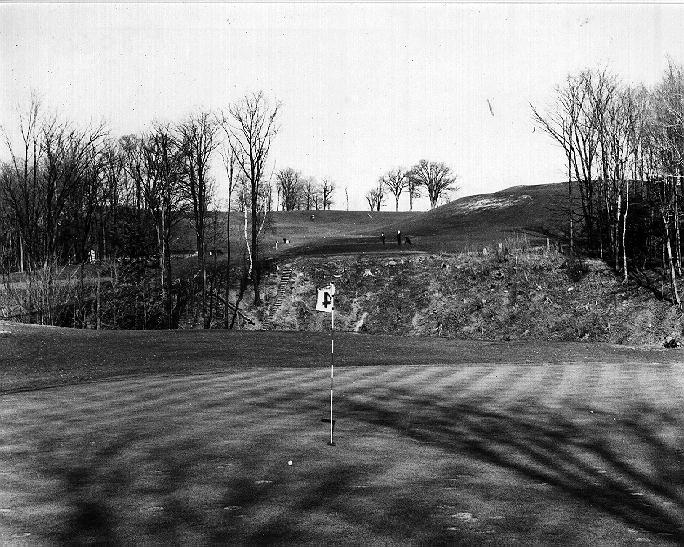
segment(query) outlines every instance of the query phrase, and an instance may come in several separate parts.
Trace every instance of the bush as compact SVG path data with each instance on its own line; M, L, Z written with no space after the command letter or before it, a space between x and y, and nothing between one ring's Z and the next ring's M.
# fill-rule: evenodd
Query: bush
M569 258L566 262L566 269L569 279L573 282L578 282L582 280L585 275L589 272L588 266L585 260L580 257L573 256Z

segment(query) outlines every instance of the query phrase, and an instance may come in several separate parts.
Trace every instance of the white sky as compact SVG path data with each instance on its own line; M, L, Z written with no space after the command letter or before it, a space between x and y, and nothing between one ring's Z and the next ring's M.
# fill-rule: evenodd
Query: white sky
M432 4L151 4L8 4L0 5L0 123L10 128L15 125L17 105L26 105L32 88L38 92L48 107L75 121L108 120L114 136L139 131L154 119L177 121L195 108L221 108L247 92L261 89L283 103L280 132L273 147L271 160L277 169L290 166L319 178L328 176L338 183L335 208L344 208L343 186L349 187L351 209L367 208L363 195L384 171L395 166L409 166L423 158L447 162L460 177L460 196L497 190L514 185L562 181L563 157L542 132L533 132L529 104L542 105L550 100L554 86L575 70L605 65L629 82L651 84L659 79L670 55L676 62L684 62L684 5ZM216 161L215 177L221 184L220 161Z

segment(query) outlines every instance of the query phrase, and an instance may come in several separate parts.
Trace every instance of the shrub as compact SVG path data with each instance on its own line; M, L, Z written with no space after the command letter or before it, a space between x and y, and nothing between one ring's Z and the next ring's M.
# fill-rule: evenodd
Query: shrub
M567 273L570 280L574 282L578 282L582 280L585 275L589 272L588 266L585 260L580 257L573 256L567 259L565 264Z

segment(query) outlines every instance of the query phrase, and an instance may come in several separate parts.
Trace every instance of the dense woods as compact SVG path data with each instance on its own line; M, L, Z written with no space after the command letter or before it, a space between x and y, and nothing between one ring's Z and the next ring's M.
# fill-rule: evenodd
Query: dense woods
M681 235L682 193L684 189L684 73L681 67L671 63L659 83L651 89L626 84L608 70L587 70L569 76L565 82L556 88L553 103L544 109L531 106L535 123L555 140L565 153L568 185L567 202L567 235L571 252L582 251L598 255L612 263L626 282L632 273L660 270L669 280L669 295L675 305L682 306L677 282L682 273L682 244Z
M173 124L152 123L146 131L114 138L105 125L80 126L49 113L34 96L25 111L19 112L16 131L3 130L6 161L0 164L0 263L5 289L4 313L43 323L82 326L94 321L99 325L105 309L104 297L126 279L134 285L149 278L144 267L153 268L157 279L136 300L144 301L143 326L171 328L178 326L178 317L189 300L197 303L198 322L205 327L211 326L216 301L222 300L226 324L234 324L237 307L229 302L231 279L231 260L224 261L225 274L218 273L215 259L209 280L207 256L217 251L207 247L217 240L217 222L216 181L211 169L220 153L228 173L228 210L237 207L246 217L243 246L248 250L244 266L258 302L258 240L266 212L271 206L269 174L266 169L271 139L277 134L278 103L272 106L260 92L244 98L220 114L200 110ZM182 220L190 222L195 238L196 271L180 274L172 271L173 229ZM139 321L126 321L115 313L108 320L116 326L140 327ZM121 308L127 307L130 292L116 296ZM230 247L230 233L227 228L223 240ZM107 289L101 286L100 277L108 278ZM223 297L216 298L220 284L224 287ZM253 234L247 234L247 213ZM246 281L242 280L240 297L246 289ZM232 320L228 321L228 309L232 309Z

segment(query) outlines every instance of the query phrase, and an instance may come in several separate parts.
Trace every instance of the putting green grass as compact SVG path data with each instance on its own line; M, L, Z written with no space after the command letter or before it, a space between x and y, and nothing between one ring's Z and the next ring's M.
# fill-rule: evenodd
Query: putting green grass
M437 365L342 364L336 371L336 447L328 446L328 375L325 363L307 367L282 366L294 355L295 337L289 353L281 354L279 366L258 365L165 374L160 363L149 373L0 396L0 543L150 543L447 544L528 543L621 544L645 541L672 543L684 541L684 475L682 465L684 366L668 359L651 365L636 352L613 358L601 345L594 356L605 355L603 362L583 357L580 345L563 345L565 359L526 361L513 351L510 363L462 362L446 351Z
M0 395L50 387L131 377L194 374L258 367L320 368L329 362L330 334L317 332L190 330L160 331L100 331L47 327L0 321ZM661 347L637 347L592 343L537 342L509 342L362 334L335 332L336 362L341 366L373 366L544 363L582 364L639 362L646 363L684 363L684 350L667 350Z

